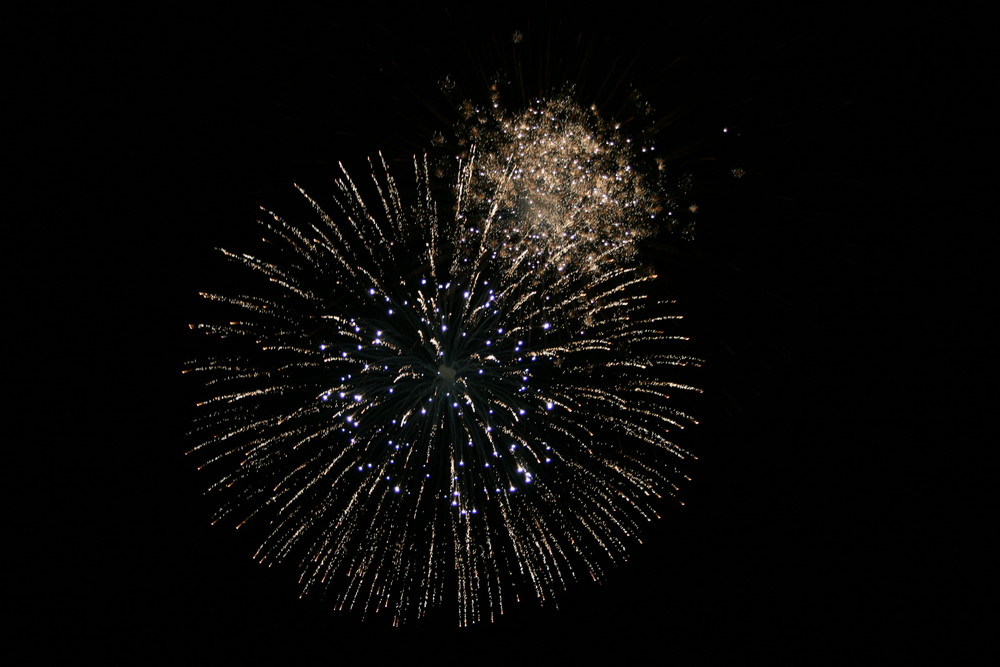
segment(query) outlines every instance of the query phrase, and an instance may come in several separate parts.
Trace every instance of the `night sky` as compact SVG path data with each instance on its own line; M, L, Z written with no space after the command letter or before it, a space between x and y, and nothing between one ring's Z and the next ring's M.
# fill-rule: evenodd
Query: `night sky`
M931 338L948 327L933 312L941 275L928 267L953 263L963 245L961 193L940 197L956 180L953 168L920 147L962 142L958 125L945 118L952 99L965 100L974 125L987 80L977 73L977 39L961 40L963 17L850 15L669 10L579 15L551 2L538 9L366 8L353 15L312 2L301 9L179 11L109 16L50 14L38 29L37 54L50 72L35 119L42 156L67 156L44 169L39 225L19 230L51 290L26 290L29 309L44 295L55 319L28 349L60 360L43 366L54 401L27 420L45 428L25 430L33 470L13 473L45 512L15 512L16 543L35 545L16 584L25 633L40 650L102 655L141 664L161 656L180 661L407 659L450 663L554 658L787 659L804 662L836 652L881 655L940 642L964 623L948 612L964 586L948 569L958 532L935 521L953 467L925 468L934 438L914 420L957 401L945 391L915 392L919 376L898 371L924 352L909 331ZM698 224L693 242L663 238L643 250L663 276L662 293L676 296L705 365L699 425L684 443L699 456L681 506L667 504L629 560L602 582L573 585L554 608L523 602L495 624L460 630L446 611L399 630L299 597L294 571L253 563L254 534L209 524L214 502L201 494L213 479L196 471L187 430L201 389L179 370L200 348L186 324L211 316L197 291L238 289L239 277L212 249L253 246L258 205L280 210L295 198L292 182L316 191L332 180L340 160L357 174L377 151L404 164L454 124L458 114L437 83L448 74L465 97L484 103L496 72L503 71L502 99L510 108L568 82L610 118L621 110L632 86L657 109L659 148L693 179ZM43 249L50 236L64 241L54 253ZM974 281L974 269L962 263L960 279Z

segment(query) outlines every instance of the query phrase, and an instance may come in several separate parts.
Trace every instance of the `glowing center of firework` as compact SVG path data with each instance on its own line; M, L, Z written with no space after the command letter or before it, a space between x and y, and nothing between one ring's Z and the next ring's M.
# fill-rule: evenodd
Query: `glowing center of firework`
M451 367L446 365L442 365L439 369L439 374L441 378L450 384L455 382L456 377L456 370Z

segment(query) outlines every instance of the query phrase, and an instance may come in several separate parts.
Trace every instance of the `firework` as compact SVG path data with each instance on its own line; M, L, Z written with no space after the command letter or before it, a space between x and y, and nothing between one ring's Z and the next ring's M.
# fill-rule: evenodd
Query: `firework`
M494 210L497 221L488 240L502 256L517 257L527 249L535 270L577 270L597 274L607 271L610 264L621 265L634 260L638 241L653 234L668 215L669 198L659 183L653 142L637 142L623 133L620 124L603 121L594 107L585 110L568 93L534 101L524 112L513 113L501 105L496 94L490 104L479 108L466 101L460 108L464 119L458 130L460 144L477 146L476 178L466 195L469 212ZM640 168L639 156L644 156L651 170Z
M212 389L194 433L200 442L194 450L220 478L211 488L223 499L216 520L266 524L267 536L256 556L261 561L290 561L298 566L304 590L329 590L338 607L389 612L397 623L419 617L454 596L460 625L496 618L510 601L529 594L546 601L575 578L600 578L606 566L620 559L680 476L674 463L687 455L670 437L692 419L671 405L670 394L693 390L670 375L697 360L668 352L679 338L669 306L646 295L653 275L620 259L621 245L601 246L588 234L567 233L559 248L494 244L509 232L515 205L482 206L481 192L504 188L472 153L459 170L456 201L446 216L432 191L425 160L415 160L412 191L405 196L383 161L373 166L370 196L344 172L329 207L302 193L312 210L302 223L264 215L266 247L254 255L222 251L259 278L257 290L242 296L203 295L235 313L228 323L191 325L216 339L217 354L189 365ZM560 267L557 274L536 270L540 264ZM586 254L588 263L565 260Z

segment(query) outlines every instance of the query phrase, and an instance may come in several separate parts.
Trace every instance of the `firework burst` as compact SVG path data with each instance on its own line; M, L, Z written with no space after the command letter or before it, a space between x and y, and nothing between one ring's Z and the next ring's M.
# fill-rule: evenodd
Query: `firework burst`
M313 210L304 223L269 214L263 218L267 246L254 255L222 251L261 279L255 293L241 296L203 295L235 314L228 323L191 325L217 339L217 354L189 365L212 389L195 430L199 443L194 450L219 477L212 488L224 501L216 519L268 525L258 560L296 562L304 589L330 590L338 607L389 612L397 623L419 617L455 594L460 625L493 619L511 601L527 594L546 601L575 578L600 578L607 565L620 559L681 475L674 463L687 455L670 437L691 420L669 400L672 393L693 391L670 372L698 361L668 351L679 338L668 305L646 295L652 274L620 259L625 240L602 249L586 234L568 234L559 245L498 246L493 242L510 228L506 206L481 207L483 189L497 188L472 156L460 169L453 212L443 216L430 185L425 161L415 161L414 190L405 197L383 161L372 169L372 195L365 195L345 171L330 207L301 192ZM556 273L536 270L540 264L560 267Z
M636 242L653 234L667 199L653 177L637 168L637 156L656 151L652 143L639 145L621 132L621 126L601 120L595 108L583 109L568 92L551 98L536 100L521 113L513 113L501 105L496 97L486 107L477 107L466 101L461 108L463 122L459 126L459 144L479 146L475 180L466 194L468 211L493 211L498 224L493 225L488 241L502 257L519 257L527 249L534 271L575 269L597 275L607 271L609 266L629 263L635 258Z

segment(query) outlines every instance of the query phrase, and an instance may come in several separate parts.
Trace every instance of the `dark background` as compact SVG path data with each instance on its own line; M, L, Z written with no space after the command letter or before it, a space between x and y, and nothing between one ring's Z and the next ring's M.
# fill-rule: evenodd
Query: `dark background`
M136 11L113 15L54 11L31 23L29 59L40 67L17 99L38 166L36 215L11 238L24 266L16 296L33 316L21 351L43 361L29 378L39 397L22 410L14 435L30 459L10 472L24 507L12 513L11 530L27 559L10 571L21 617L16 627L39 651L99 655L137 662L164 657L195 663L251 659L338 661L356 658L465 661L596 657L812 660L835 653L858 656L963 647L979 626L970 568L979 558L942 507L970 465L948 454L940 426L977 410L953 391L973 369L941 374L976 338L945 282L976 298L983 291L981 249L969 230L970 202L987 177L957 154L970 151L970 127L990 132L984 108L991 80L974 18L943 12L906 15L676 8L583 15L558 3L470 10L436 4L417 9L338 8L317 3L288 8ZM338 160L357 173L377 150L404 163L458 118L437 82L450 74L460 94L483 104L495 73L504 71L503 100L511 107L569 81L582 99L615 116L633 85L654 106L660 147L680 172L693 174L699 212L695 240L660 239L645 250L682 306L705 366L700 421L685 443L699 455L681 506L669 505L628 561L604 582L573 585L558 608L516 605L497 623L459 630L447 613L400 629L298 598L294 572L253 563L254 543L228 526L208 526L212 510L185 434L201 390L179 370L199 349L186 325L205 316L196 292L238 282L212 249L253 245L258 204L281 210L294 182L320 189L336 174Z

